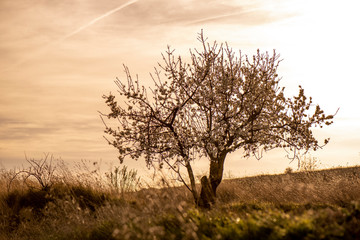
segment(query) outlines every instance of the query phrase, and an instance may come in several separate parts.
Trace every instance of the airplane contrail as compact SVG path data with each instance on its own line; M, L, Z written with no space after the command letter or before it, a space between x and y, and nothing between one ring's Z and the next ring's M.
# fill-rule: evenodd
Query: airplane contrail
M104 14L92 20L88 23L82 26L76 30L68 34L55 42L56 43L62 42L63 41L73 36L87 28L92 25L106 17L107 17L113 14L118 11L119 11L128 6L138 1L139 0L132 0L128 2L107 12Z
M30 60L34 57L39 55L45 51L50 47L57 44L62 42L71 37L75 35L94 24L99 21L117 12L138 1L139 0L131 0L105 13L98 17L97 17L86 24L82 26L70 33L48 44L41 48L31 56L27 58L21 60L14 64L13 66L6 69L2 69L0 72L7 71L12 69Z

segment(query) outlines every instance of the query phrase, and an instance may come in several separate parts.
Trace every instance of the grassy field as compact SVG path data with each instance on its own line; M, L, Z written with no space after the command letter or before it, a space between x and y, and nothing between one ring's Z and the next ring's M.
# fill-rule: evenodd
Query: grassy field
M7 171L3 169L0 174L0 239L138 239L360 239L360 167L341 168L318 171L298 172L276 175L264 175L223 181L219 188L217 202L211 211L205 211L195 208L190 193L182 187L171 187L167 181L160 181L162 189L144 188L139 190L138 179L135 172L118 168L107 174L106 179L99 179L94 172L76 174L69 171L63 166L58 174L50 168L43 167L39 173L34 172L35 168L22 172ZM35 178L37 173L40 180Z

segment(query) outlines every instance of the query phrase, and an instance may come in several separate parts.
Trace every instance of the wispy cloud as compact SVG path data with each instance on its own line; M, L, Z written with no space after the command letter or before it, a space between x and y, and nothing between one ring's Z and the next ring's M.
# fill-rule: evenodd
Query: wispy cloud
M137 2L139 0L131 0L121 5L97 17L73 31L58 39L48 44L41 48L37 51L33 53L30 57L24 58L19 61L7 69L2 69L2 72L7 72L5 71L11 70L21 65L35 57L44 53L47 49L64 41L81 32L86 29L105 18L108 17L113 14L120 11L129 6Z
M271 8L262 6L259 2L227 1L195 0L197 1L175 1L154 0L140 1L132 6L129 10L120 15L115 16L107 25L121 32L125 28L129 31L142 29L142 31L148 29L155 29L160 26L169 25L176 27L182 26L187 27L190 25L199 25L202 29L206 23L208 25L216 24L220 24L248 26L263 25L276 21L293 17L297 13L289 11L280 11L282 10L275 11Z
M236 12L238 13L225 14L216 16L206 17L201 19L197 19L189 22L186 24L190 25L194 25L203 23L208 22L214 21L226 18L231 17L242 14L243 13L241 13Z

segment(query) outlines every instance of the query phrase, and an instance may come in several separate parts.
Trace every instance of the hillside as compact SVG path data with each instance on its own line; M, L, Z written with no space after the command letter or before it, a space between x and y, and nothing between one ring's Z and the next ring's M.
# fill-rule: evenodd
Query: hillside
M267 175L260 175L252 177L248 177L228 180L224 180L222 184L219 188L219 194L222 201L239 201L244 202L255 201L277 203L291 202L296 203L314 203L341 204L349 203L354 200L360 200L360 167L348 167L346 168L337 168L304 172L295 172L287 174Z
M223 181L219 188L217 203L209 212L195 208L190 193L183 187L169 187L170 183L165 181L160 182L164 187L160 189L144 189L134 192L122 193L95 180L72 178L70 174L58 179L47 189L41 189L24 185L21 179L12 182L12 186L8 192L3 187L0 193L0 239L359 239L360 233L360 166L308 172L299 172L275 175L262 175ZM0 178L1 186L6 186L10 174L3 171Z

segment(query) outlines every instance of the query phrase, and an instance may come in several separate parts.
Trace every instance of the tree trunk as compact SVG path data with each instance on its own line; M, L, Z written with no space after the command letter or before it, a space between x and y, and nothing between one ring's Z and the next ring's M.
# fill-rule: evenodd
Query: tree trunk
M188 172L189 180L190 178L191 191L196 204L197 204L199 200L199 196L198 196L195 183L195 179L192 168L189 162L189 160L186 160L186 164L185 165Z
M224 165L224 161L226 156L226 152L225 152L221 154L220 153L220 157L215 159L211 159L210 166L210 177L209 175L210 180L205 176L204 175L201 179L201 190L199 199L197 203L198 206L202 208L208 209L212 208L211 207L215 202L216 194L216 190L222 180L223 174Z
M216 192L217 188L221 182L222 181L224 166L224 162L226 155L226 153L223 153L216 159L211 160L210 165L210 182L214 196L216 197Z

